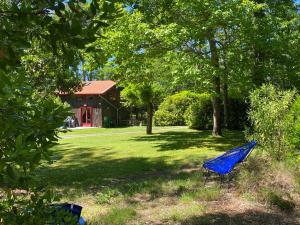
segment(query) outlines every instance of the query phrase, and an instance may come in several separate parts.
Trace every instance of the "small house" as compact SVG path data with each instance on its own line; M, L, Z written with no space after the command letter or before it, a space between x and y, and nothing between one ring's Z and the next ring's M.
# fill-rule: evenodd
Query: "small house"
M72 94L67 94L61 93L59 94L63 102L67 102L72 108L75 116L75 126L88 127L106 127L115 126L119 125L120 118L123 115L119 115L121 107L120 102L120 90L116 86L116 82L109 80L103 80L99 81L85 81L81 90L76 92Z

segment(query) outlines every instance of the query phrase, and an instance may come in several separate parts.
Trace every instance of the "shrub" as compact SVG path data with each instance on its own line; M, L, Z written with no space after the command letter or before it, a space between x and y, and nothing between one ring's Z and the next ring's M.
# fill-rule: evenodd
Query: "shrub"
M162 126L180 125L184 125L180 123L182 122L181 121L176 114L174 114L166 110L159 110L155 112L154 119L155 125Z
M37 183L34 178L34 169L41 164L42 159L49 160L51 153L49 150L58 140L59 127L63 124L64 119L70 114L68 106L64 104L55 96L38 92L29 85L31 79L21 72L16 76L9 76L0 71L0 118L5 118L0 121L0 182L2 187L5 187L5 191L0 191L0 224L20 225L33 224L37 225L44 224L49 214L46 206L53 200L50 194L45 193ZM25 191L25 194L21 194L20 190ZM34 187L39 186L39 188Z
M199 94L188 91L182 91L166 98L165 99L160 105L154 116L155 125L162 126L181 125L185 125L184 116L184 114L187 109L191 104L199 99Z
M294 149L299 149L300 147L300 96L298 96L294 102L290 110L285 119L286 119L286 123L291 125L289 132L287 136L288 142L290 146Z
M186 125L187 125L191 128L196 129L206 129L211 128L212 122L212 114L213 108L212 110L211 96L208 94L200 94L196 102L192 103L187 109L185 112L184 117Z
M250 139L254 139L258 141L264 151L265 150L272 158L279 160L283 159L290 148L289 140L288 136L290 133L293 126L291 120L285 119L286 115L289 111L291 107L293 101L295 97L295 91L290 90L286 91L279 90L271 85L264 85L259 89L253 91L250 96L250 105L249 116L252 126L253 130L253 134L248 137Z

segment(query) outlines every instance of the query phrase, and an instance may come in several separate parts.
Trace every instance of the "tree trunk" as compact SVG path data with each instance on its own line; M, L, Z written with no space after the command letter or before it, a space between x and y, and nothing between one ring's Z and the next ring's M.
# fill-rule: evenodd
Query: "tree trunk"
M228 106L228 87L227 82L224 82L223 87L223 96L224 112L224 127L227 128L228 128L228 111L229 113Z
M86 81L86 73L83 69L82 74L82 81Z
M213 129L212 134L215 136L220 136L222 135L221 126L221 107L220 90L220 79L219 77L215 77L214 80L214 84L215 92L216 92L213 98Z
M222 135L221 126L221 101L220 97L221 91L220 79L219 68L219 63L218 54L217 50L216 43L213 37L209 39L209 43L211 54L211 62L214 67L215 67L217 74L214 75L213 80L213 86L215 94L214 93L213 102L213 129L212 134L216 136L218 136Z
M91 81L93 80L93 73L89 71L88 73L87 71L88 76L88 80Z
M152 102L149 102L147 105L147 124L146 133L148 134L152 134L152 129L153 113L153 106Z

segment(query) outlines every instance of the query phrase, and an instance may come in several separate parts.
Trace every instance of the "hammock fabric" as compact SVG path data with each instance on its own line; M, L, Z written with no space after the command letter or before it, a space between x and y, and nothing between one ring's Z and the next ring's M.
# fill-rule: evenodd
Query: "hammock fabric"
M230 173L235 166L239 163L245 160L246 158L251 152L255 146L256 145L256 141L251 141L251 142L239 147L230 150L222 155L204 162L203 167L209 170L219 174L222 175Z

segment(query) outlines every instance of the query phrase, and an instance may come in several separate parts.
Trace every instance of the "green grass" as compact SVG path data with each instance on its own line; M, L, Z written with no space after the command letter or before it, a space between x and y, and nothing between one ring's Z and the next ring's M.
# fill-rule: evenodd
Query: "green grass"
M183 195L180 196L180 200L184 202L188 202L197 200L204 201L213 201L218 199L221 195L221 191L219 187L217 186L214 186L212 187L197 188L197 189L191 191L187 191L181 194Z
M167 203L171 198L181 205L180 196L186 191L204 188L202 175L199 171L189 171L188 168L196 169L201 167L203 160L220 154L224 151L242 143L242 133L225 131L224 137L213 137L210 131L197 131L188 129L184 127L172 127L154 128L153 135L145 135L145 127L131 127L129 128L113 128L107 129L99 128L76 130L61 134L62 138L57 146L53 147L53 163L49 165L45 163L44 167L39 170L38 174L42 180L46 181L62 195L62 201L70 201L80 204L84 207L83 214L93 224L103 224L102 218L111 214L113 209L117 208L120 204L130 208L134 205L140 211L149 213L144 199L155 203L158 199L164 199ZM213 193L204 191L205 195L214 199L218 196L217 191ZM204 198L201 190L197 190L196 198ZM152 210L153 218L162 219L165 215L155 216L155 209Z
M123 207L125 208L113 208L108 214L103 217L100 223L101 224L120 225L124 225L129 221L133 219L134 219L137 214L135 210L133 208L127 207Z

